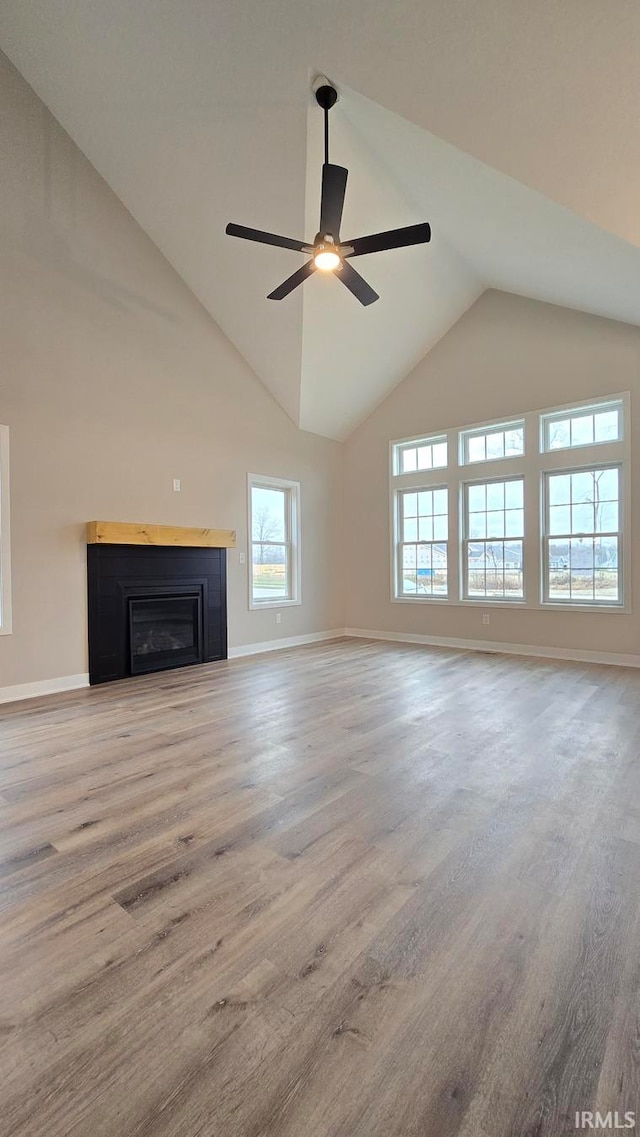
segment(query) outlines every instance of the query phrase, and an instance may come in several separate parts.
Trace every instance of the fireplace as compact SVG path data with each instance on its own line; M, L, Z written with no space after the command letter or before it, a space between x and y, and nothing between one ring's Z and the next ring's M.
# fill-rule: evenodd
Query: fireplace
M150 597L129 597L129 640L131 673L136 674L200 662L202 657L201 612L201 596L199 592L185 595L177 594L161 594Z
M92 684L168 669L227 658L226 595L226 548L179 547L98 543L87 545L88 565L89 633L89 675Z

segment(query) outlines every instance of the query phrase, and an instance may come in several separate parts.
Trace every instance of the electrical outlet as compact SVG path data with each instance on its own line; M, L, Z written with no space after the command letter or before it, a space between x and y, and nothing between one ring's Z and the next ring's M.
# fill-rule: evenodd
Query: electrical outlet
M181 490L181 480L178 478L173 478L173 491L176 492L180 492Z
M281 624L281 613L279 612L277 612L275 618L277 624Z
M488 613L483 613L482 618L483 625L489 625L490 623L490 614Z
M244 566L245 562L245 554L242 550L239 553L239 564Z

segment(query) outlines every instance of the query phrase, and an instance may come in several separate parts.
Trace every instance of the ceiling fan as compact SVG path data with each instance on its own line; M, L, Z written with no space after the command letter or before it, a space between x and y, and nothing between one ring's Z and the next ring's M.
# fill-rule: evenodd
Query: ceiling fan
M424 223L343 241L339 237L348 173L347 168L329 163L329 111L336 103L338 96L336 89L328 82L322 81L315 91L315 97L324 114L324 161L322 170L321 212L319 230L312 245L293 239L231 223L225 228L228 235L308 254L312 258L267 296L273 300L282 300L317 270L336 273L338 278L363 305L368 305L379 299L378 295L349 262L351 258L380 251L429 242L431 235L430 224Z

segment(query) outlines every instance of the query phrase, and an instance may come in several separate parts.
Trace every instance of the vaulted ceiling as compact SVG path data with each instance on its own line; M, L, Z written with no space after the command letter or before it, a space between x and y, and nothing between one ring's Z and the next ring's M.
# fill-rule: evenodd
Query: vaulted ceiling
M144 0L0 0L0 45L298 425L306 429L344 439L489 286L640 325L640 9L634 0L619 0L615 7L587 0L398 0ZM341 98L332 116L332 159L350 168L343 229L347 237L429 219L434 233L431 245L362 257L357 265L382 298L365 310L335 279L317 274L283 303L268 302L265 295L300 264L300 255L234 240L223 233L228 220L307 239L316 232L322 155L320 114L310 94L311 78L320 71L337 83Z

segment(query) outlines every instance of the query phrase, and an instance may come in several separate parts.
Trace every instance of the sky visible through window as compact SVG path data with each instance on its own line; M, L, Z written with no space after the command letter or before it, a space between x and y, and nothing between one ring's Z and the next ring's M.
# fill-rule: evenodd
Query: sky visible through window
M509 427L501 429L492 429L485 432L469 432L463 435L464 439L464 461L469 464L480 462L499 460L506 458L523 456L524 452L524 424L515 424Z
M252 596L254 601L288 599L290 590L288 564L289 549L288 540L288 512L289 490L255 485L251 489L252 559Z
M620 408L616 406L598 411L589 411L560 418L549 418L546 423L546 449L550 451L604 443L618 440L620 436Z

